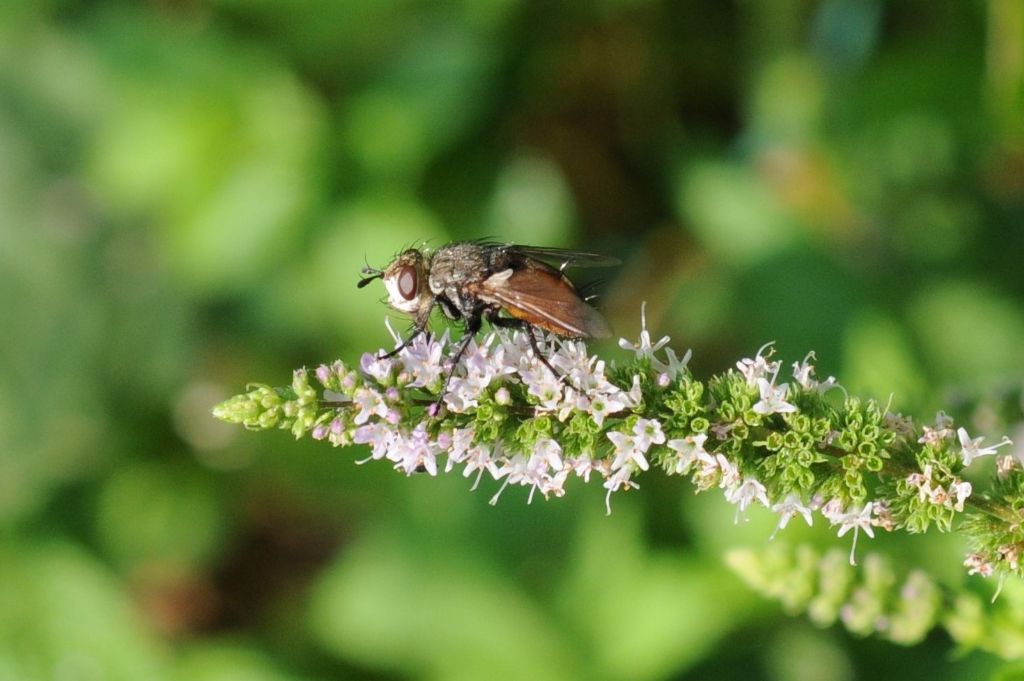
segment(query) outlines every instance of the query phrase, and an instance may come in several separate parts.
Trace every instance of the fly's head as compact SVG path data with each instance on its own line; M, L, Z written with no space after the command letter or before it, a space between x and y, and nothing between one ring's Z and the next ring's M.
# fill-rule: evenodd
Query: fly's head
M362 270L364 277L357 286L363 287L375 279L382 279L388 295L388 304L397 311L414 314L422 308L424 301L432 295L427 282L428 262L423 253L415 249L410 249L401 253L383 270L367 267Z

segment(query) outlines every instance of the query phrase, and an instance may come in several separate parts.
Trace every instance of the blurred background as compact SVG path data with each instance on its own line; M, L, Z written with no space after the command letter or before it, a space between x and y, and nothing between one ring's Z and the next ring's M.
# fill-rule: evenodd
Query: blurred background
M211 419L210 406L254 381L287 385L292 368L340 358L348 362L388 342L380 289L355 290L363 260L378 266L412 242L485 237L619 254L625 263L605 282L600 303L619 335L635 338L643 299L654 337L670 334L678 352L693 347L696 376L715 374L774 338L787 365L816 350L821 375L929 421L939 407L983 434L1014 433L1024 369L1024 8L1022 0L543 1L3 0L0 20L0 680L189 679L766 679L771 681L1010 678L1022 671L981 653L959 655L942 632L911 649L813 626L751 593L722 563L728 546L763 546L775 522L759 510L738 526L721 496L694 497L686 481L647 476L604 517L603 489L574 484L564 499L525 505L525 491L508 490L495 508L461 476L404 478L384 465L354 466L366 453L228 427ZM863 541L954 585L967 581L956 535ZM784 536L835 545L831 531L792 525Z

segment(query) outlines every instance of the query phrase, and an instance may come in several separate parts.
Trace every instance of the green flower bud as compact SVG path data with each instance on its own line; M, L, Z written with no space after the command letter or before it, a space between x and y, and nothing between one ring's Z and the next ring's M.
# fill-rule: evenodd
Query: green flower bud
M835 444L841 449L845 451L853 451L857 444L857 438L854 432L850 430L845 430L840 433Z
M275 427L278 423L280 419L280 415L279 410L274 409L263 412L258 418L256 426L260 429L267 429Z
M246 394L241 394L228 399L215 406L212 410L212 414L218 419L231 423L240 424L257 417L261 410L259 403Z

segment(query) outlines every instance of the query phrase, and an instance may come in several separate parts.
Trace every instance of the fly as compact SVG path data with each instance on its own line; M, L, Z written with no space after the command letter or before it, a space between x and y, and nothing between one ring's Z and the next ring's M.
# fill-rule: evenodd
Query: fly
M541 329L564 338L579 339L604 338L611 336L611 329L601 314L586 302L563 271L570 267L600 267L618 265L618 259L602 255L565 249L537 247L511 244L500 245L483 242L454 242L432 251L413 249L404 250L384 269L364 268L357 287L362 288L375 279L382 279L387 292L389 305L396 310L413 316L413 331L397 348L381 358L393 357L427 329L431 313L438 306L448 319L464 321L464 333L441 393L443 399L450 378L468 345L486 320L494 327L524 330L538 358L557 376L557 372L540 351L534 330Z

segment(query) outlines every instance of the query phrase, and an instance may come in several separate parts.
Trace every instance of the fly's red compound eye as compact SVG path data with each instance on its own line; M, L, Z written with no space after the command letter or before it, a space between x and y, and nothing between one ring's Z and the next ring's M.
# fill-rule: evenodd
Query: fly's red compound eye
M410 301L416 297L418 285L416 273L414 267L407 265L401 268L397 278L398 291L405 300Z

